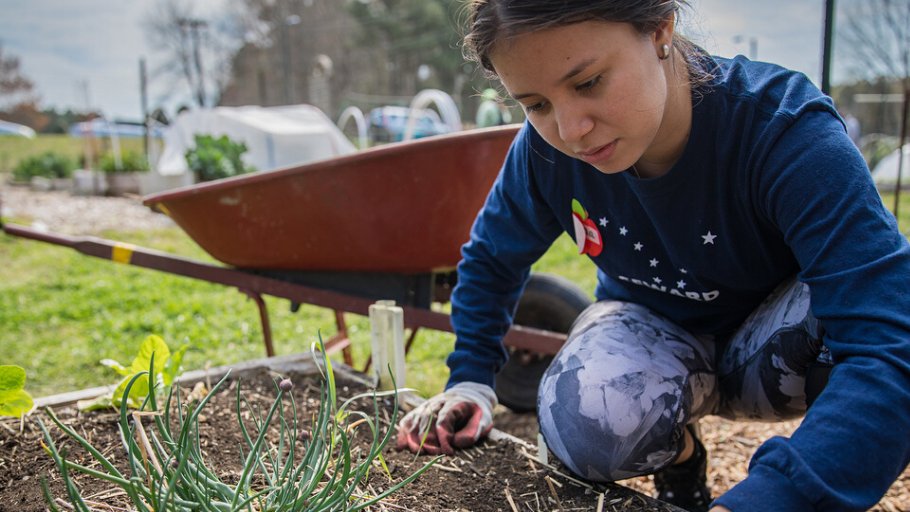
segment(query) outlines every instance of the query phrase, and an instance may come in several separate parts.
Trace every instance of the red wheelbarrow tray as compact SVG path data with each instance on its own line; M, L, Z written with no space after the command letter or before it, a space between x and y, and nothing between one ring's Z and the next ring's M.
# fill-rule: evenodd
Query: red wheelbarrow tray
M290 168L259 172L182 188L145 197L142 203L167 215L213 258L237 268L286 270L424 273L454 268L460 258L460 247L467 241L472 223L502 166L506 152L519 127L510 126L473 130L371 148L347 155Z

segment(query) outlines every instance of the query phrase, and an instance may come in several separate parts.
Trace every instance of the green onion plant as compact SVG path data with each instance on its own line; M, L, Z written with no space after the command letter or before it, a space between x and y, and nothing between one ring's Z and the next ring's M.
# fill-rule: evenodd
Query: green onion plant
M337 405L334 372L321 340L312 350L323 377L320 405L308 431L301 428L295 402L290 392L294 386L288 378L275 385L277 397L263 417L243 397L238 383L236 401L237 420L245 442L240 480L232 483L223 482L207 465L201 452L198 419L209 399L229 378L226 374L206 396L184 411L178 386L173 386L160 405L155 385L150 386L144 402L138 410L130 411L125 400L120 404L119 429L129 471L121 471L103 454L72 428L60 421L51 409L44 409L52 422L95 458L95 463L84 465L67 460L65 450L58 449L44 423L37 418L47 451L54 460L61 475L72 510L87 512L91 510L71 477L76 472L105 480L121 488L138 512L204 511L219 512L235 511L262 512L299 511L358 511L375 504L414 480L439 459L435 458L398 483L376 494L367 493L361 485L366 481L374 461L389 472L381 453L393 435L398 413L397 391L364 393ZM380 428L379 397L394 396L391 421L384 434ZM352 437L360 428L367 428L372 442L367 450L352 450ZM374 415L350 409L353 400L372 396ZM47 505L52 512L60 510L45 480L42 484ZM143 375L136 374L128 384L124 393L129 396L130 389ZM267 433L276 431L277 441L267 441ZM241 416L245 408L250 412L248 423ZM149 369L155 369L153 356Z

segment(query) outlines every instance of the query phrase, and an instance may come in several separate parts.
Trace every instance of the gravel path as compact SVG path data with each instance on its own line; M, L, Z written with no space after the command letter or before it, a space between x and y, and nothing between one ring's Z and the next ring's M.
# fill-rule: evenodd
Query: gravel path
M167 227L175 225L170 219L143 206L138 198L104 197L78 197L66 192L36 192L24 187L2 186L0 190L0 204L3 216L26 220L49 230L69 234L97 234L106 230L141 230ZM774 436L789 436L800 422L774 423L731 422L712 417L701 421L702 436L709 453L709 480L716 495L725 491L747 476L748 461L754 451L764 440ZM893 485L884 499L871 510L883 512L910 512L910 471L905 471L901 478ZM653 485L646 477L622 482L627 485L647 494L653 493Z
M153 212L141 204L140 198L87 196L75 196L68 192L56 191L34 191L26 187L5 185L0 187L0 205L3 217L26 221L51 231L67 234L91 234L96 235L106 230L144 230L168 227L176 225L167 216Z

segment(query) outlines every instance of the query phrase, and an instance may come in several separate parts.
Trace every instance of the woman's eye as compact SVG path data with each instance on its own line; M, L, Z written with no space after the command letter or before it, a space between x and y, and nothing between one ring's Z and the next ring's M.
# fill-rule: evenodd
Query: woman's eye
M531 105L524 106L525 111L529 113L538 112L542 111L545 107L545 103L543 102L539 102Z
M576 90L583 92L591 90L599 84L601 79L600 74L592 79L580 84L576 86Z

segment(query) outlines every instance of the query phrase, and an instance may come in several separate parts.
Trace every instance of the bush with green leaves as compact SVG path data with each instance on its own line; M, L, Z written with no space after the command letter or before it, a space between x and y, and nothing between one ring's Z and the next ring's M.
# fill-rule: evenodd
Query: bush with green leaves
M100 159L99 168L106 173L115 173L144 172L149 170L149 165L145 156L139 152L133 151L122 152L119 164L113 153L107 153Z
M185 156L189 169L194 172L198 181L207 181L225 178L255 171L255 168L244 163L241 158L242 154L246 152L248 148L244 143L234 141L224 135L217 137L209 135L195 135L195 147L186 152Z
M224 482L206 466L200 444L198 419L212 396L226 383L229 374L222 378L207 395L195 404L181 404L178 385L174 387L161 404L155 386L150 387L140 411L130 413L125 401L121 402L119 427L129 469L123 473L102 453L72 427L59 420L50 408L45 409L48 416L68 437L92 455L95 463L82 465L68 460L41 419L37 419L48 452L53 458L62 478L73 511L90 511L89 507L70 475L75 471L105 480L121 488L138 512L213 511L359 511L380 501L418 477L440 458L435 458L400 482L377 494L368 493L361 486L377 460L391 478L381 453L392 436L398 413L397 391L357 395L338 406L334 373L320 339L318 352L323 379L320 404L307 435L303 435L290 379L284 379L275 385L277 397L264 415L242 397L240 382L236 387L236 416L245 441L243 466L237 483ZM381 433L378 397L395 396L391 420L385 433ZM352 440L357 428L368 428L373 440L367 450L352 450ZM374 416L348 409L354 400L371 396L374 403ZM48 507L54 511L60 510L44 479L42 485ZM126 394L144 376L145 372L133 377L126 387ZM244 411L251 418L249 426L244 420ZM148 367L154 372L154 354ZM142 420L150 423L147 430Z
M51 179L56 178L66 178L71 177L76 167L75 162L69 158L61 154L52 151L48 151L39 155L35 155L24 159L19 162L13 170L13 179L20 182L28 182L34 177L42 177Z

